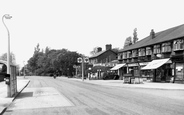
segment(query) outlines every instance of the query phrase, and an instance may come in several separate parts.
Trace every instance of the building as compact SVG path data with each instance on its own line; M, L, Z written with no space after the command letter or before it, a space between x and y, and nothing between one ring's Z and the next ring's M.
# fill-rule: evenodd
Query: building
M118 52L118 59L121 65L115 69L120 70L119 74L126 78L140 78L149 79L155 82L177 82L184 83L184 69L183 71L184 65L184 24L179 26L175 27L159 32L155 33L153 29L151 30L150 35L143 39L137 42L136 43L126 47Z
M98 46L97 51L93 56L89 57L89 63L93 65L93 68L92 69L95 74L95 76L97 76L99 78L103 76L102 74L106 71L113 67L117 62L117 56L118 52L113 49L112 50L112 45L110 44L108 44L104 47L107 49L103 50L101 49L103 48L99 47Z
M117 53L119 52L117 52L112 49L112 45L111 44L107 44L106 47L106 49L102 51L102 48L100 47L97 48L97 53L89 58L89 62L92 64L94 65L92 66L98 66L96 65L100 66L98 65L103 66L113 66L115 65L110 65L112 61L117 60Z

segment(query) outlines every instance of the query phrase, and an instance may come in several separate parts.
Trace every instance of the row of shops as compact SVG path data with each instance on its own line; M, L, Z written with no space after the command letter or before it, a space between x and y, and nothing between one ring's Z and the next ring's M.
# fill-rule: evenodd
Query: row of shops
M123 79L128 81L140 79L137 81L145 80L149 80L155 82L163 82L184 83L184 69L183 71L184 65L184 24L159 32L155 33L153 29L152 29L150 33L147 37L140 40L134 43L131 43L127 45L122 49L120 49L117 53L113 53L114 51L110 48L112 50L106 50L105 52L97 53L99 54L90 58L89 58L91 62L93 65L97 63L109 63L109 60L115 60L115 56L118 61L117 65L111 68L110 70L116 72L117 75L122 79ZM132 40L126 39L125 43L130 43L128 42ZM108 58L113 55L114 57ZM134 38L136 37L135 35Z
M150 62L132 63L124 63L118 64L112 68L111 69L112 71L116 71L120 78L126 80L124 81L132 82L129 80L134 79L140 79L143 81L164 82L183 83L184 83L184 69L183 71L184 65L184 60L180 58L181 59L175 58L166 58L164 59L159 59L153 60Z

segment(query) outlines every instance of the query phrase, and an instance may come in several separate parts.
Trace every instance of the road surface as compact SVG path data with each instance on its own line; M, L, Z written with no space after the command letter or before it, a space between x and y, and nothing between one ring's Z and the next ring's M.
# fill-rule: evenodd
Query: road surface
M106 86L97 85L75 80L70 80L72 79L62 77L54 79L51 77L29 77L30 81L29 85L24 90L5 112L4 115L184 115L184 90L164 90L133 88Z

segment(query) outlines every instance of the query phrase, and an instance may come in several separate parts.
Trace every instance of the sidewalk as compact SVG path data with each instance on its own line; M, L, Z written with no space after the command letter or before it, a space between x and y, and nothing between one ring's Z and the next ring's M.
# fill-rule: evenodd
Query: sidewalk
M143 82L143 84L131 84L123 83L123 80L87 80L89 79L83 81L86 83L90 83L99 85L110 86L122 87L129 88L140 88L153 89L168 90L184 90L184 84L172 83L167 83L151 82ZM82 80L80 79L72 78L68 78L68 79L80 81L82 82Z
M0 82L0 114L2 114L4 110L8 107L18 94L28 85L29 81L30 80L25 78L25 80L23 77L17 77L17 92L18 92L16 96L9 98L11 97L7 97L7 86L4 81L2 82Z

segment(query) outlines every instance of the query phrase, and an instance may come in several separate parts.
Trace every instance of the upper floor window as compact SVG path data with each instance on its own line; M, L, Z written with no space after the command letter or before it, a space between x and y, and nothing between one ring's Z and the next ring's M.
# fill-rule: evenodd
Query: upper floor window
M179 40L174 40L173 45L173 49L174 51L179 50L183 50L184 48L184 43L183 39L177 39Z
M123 54L118 54L118 59L122 59L123 58Z
M127 51L127 58L132 58L132 55L131 51Z
M152 55L152 48L150 47L146 47L146 55Z
M169 42L165 43L163 43L162 46L162 52L171 52L171 43Z
M142 48L138 50L138 55L141 56L145 56L145 48Z
M127 52L123 52L123 59L127 59Z
M161 50L160 45L154 45L154 52L152 53L157 54L161 53Z
M137 57L138 55L138 54L137 50L132 50L132 57Z

